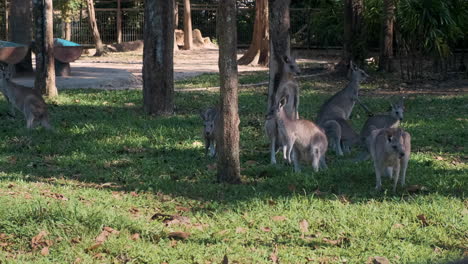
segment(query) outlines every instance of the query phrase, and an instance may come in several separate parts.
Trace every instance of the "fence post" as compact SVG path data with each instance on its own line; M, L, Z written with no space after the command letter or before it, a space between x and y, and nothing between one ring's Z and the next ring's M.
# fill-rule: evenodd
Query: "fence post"
M10 40L8 36L9 36L9 11L8 4L7 0L4 0L5 14L5 38L7 41Z
M122 25L121 8L121 0L117 0L117 43L121 43L122 41Z

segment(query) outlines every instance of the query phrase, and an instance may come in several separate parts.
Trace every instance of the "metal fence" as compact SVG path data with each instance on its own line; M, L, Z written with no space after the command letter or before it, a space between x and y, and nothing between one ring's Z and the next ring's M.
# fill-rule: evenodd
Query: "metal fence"
M6 5L6 2L4 1L0 1L0 10L6 10L1 12L0 13L0 40L6 40L7 38L7 16L6 18L7 13L6 11L7 9L5 5Z
M317 45L313 40L313 34L309 29L304 30L307 26L311 16L311 9L306 9L290 8L292 45L302 47ZM143 30L144 12L143 8L121 8L122 20L122 41L126 42L143 39ZM192 25L193 29L199 29L204 37L210 37L211 40L217 39L216 32L216 6L194 6L192 9ZM108 44L117 42L117 8L95 8L96 19L101 38L104 43ZM237 21L238 41L238 46L246 46L251 42L255 17L255 8L239 8ZM85 9L83 9L80 15L74 18L71 23L71 41L83 44L92 44L94 43ZM59 11L54 13L54 37L64 38L64 23ZM6 12L0 12L0 39L6 39ZM183 4L179 8L178 22L179 28L183 29ZM0 0L0 10L7 10L3 6L5 2Z
M139 7L134 9L122 9L122 42L131 41L143 39L143 31L144 11ZM210 37L211 40L217 39L216 32L216 7L193 7L191 11L192 17L192 29L199 29L202 33L203 37ZM117 9L111 8L104 9L96 8L96 19L100 33L103 42L108 44L117 42ZM297 46L307 46L311 44L308 30L304 30L297 35L295 33L300 31L307 23L309 9L291 9L291 32L294 39L293 44ZM237 29L238 33L238 45L243 46L250 44L253 32L253 26L255 18L255 8L239 8L238 11ZM72 33L71 40L78 43L85 44L93 44L93 39L89 27L88 18L84 19L75 19L72 23ZM62 20L59 14L54 17L54 33L55 37L62 37ZM178 24L180 29L183 29L183 6L179 6Z

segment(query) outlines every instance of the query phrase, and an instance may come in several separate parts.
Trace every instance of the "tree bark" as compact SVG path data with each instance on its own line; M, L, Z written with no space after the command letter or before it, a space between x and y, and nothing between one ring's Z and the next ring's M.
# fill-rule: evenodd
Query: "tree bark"
M283 68L283 61L281 58L286 55L290 56L290 20L289 7L291 0L269 0L270 14L270 50L269 73L268 103L268 112L275 103L275 99L279 84L282 74L279 70Z
M193 45L192 27L191 14L190 4L190 0L184 0L184 50L188 50L192 49Z
M14 0L10 3L9 24L9 28L15 29L9 32L9 40L13 42L22 44L30 46L32 42L32 17L31 10L32 4L31 0ZM25 57L22 61L15 65L15 73L33 73L31 50L29 49Z
M217 151L217 178L219 182L234 183L240 183L239 136L238 95L238 72L236 55L237 49L236 0L220 0L217 13L217 34L219 38L219 59L218 63L220 72L220 104L219 123L220 132L216 135Z
M122 41L122 19L121 4L121 0L117 0L117 17L116 21L117 25L117 43L121 43Z
M393 59L393 30L395 15L395 4L394 0L384 0L383 9L382 29L381 34L380 47L379 70L388 72L392 72L394 70Z
M351 59L361 65L365 58L365 39L362 15L363 9L363 0L344 0L344 35L343 52L343 56L342 60L337 67L337 70L347 72Z
M252 38L252 42L247 51L238 61L239 65L261 65L265 66L268 65L269 59L269 32L268 9L268 0L256 0L256 12L255 16L254 29Z
M174 105L173 106L174 89L173 66L174 32L174 5L173 0L149 0L145 2L144 27L144 42L143 65L143 95L144 109L148 114L157 115L169 115L173 113Z
M66 22L65 20L64 31L64 38L69 41L71 40L71 35L72 31L71 22L69 21L70 19L68 18Z
M33 0L34 8L35 33L36 55L36 72L34 88L49 97L54 97L58 95L58 92L55 83L55 72L53 46L54 48L53 31L53 11L52 0Z
M174 52L179 50L176 39L176 35L175 31L178 27L178 4L176 0L174 0L174 32Z
M105 53L104 46L101 39L96 20L94 5L93 0L87 0L87 3L88 17L91 29L96 48L96 52L93 56L101 56Z

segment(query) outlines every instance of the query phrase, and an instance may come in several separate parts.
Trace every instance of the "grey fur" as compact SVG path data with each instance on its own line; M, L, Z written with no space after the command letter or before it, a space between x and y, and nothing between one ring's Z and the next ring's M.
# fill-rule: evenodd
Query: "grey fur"
M363 145L365 145L366 140L374 129L391 128L396 128L400 126L400 122L403 121L404 113L404 103L402 99L395 103L391 103L391 108L389 112L385 113L378 114L368 118L360 132L360 138ZM370 152L366 146L364 151L358 155L357 161L368 160Z
M401 186L405 185L406 172L411 151L411 137L409 133L404 131L400 128L385 128L383 129L377 129L373 130L367 140L367 142L373 162L376 176L376 190L381 190L381 178L384 173L394 181L393 190L395 193L401 170Z
M351 126L348 121L342 118L338 118L340 119L326 121L322 126L327 134L331 147L334 148L336 153L341 156L344 152L349 154L351 151L351 147L355 145L360 143L360 138L358 134L354 130Z
M284 143L283 146L283 155L286 160L294 162L294 168L296 172L300 171L299 161L304 160L311 163L315 171L319 171L319 167L326 168L325 155L328 145L327 138L323 130L312 122L307 120L289 118L284 109L287 103L288 97L286 97L285 100L281 100L279 104L267 115L267 119L273 119L277 122L278 136L279 140Z
M355 133L347 122L351 114L355 104L359 100L358 95L360 82L364 81L368 76L366 73L351 62L350 72L351 76L351 80L349 84L326 101L321 107L318 114L317 121L318 125L325 129L328 137L331 138L330 142L333 146L337 155L343 155L341 136L346 134L346 138L352 138ZM341 125L345 125L346 127L341 127Z
M299 117L298 111L299 103L299 87L296 80L295 80L294 76L300 73L300 70L294 58L288 56L284 56L283 61L283 67L281 71L281 78L275 98L275 102L274 105L277 105L281 98L286 97L294 99L292 100L288 100L285 109L287 116L293 119L298 119ZM270 159L272 164L276 164L276 154L278 147L282 145L282 143L278 137L277 125L275 119L271 118L265 121L265 130L266 134L270 141Z
M216 154L216 133L218 133L219 127L219 113L218 109L214 107L209 108L204 110L200 112L200 117L202 118L204 125L203 134L205 146L205 154L214 157Z
M52 128L49 123L47 106L40 92L30 88L16 84L10 81L11 77L11 73L6 70L0 70L1 75L0 78L0 90L10 104L10 113L15 117L15 108L22 112L26 120L26 127L29 129L33 128L40 124L46 129L51 130Z

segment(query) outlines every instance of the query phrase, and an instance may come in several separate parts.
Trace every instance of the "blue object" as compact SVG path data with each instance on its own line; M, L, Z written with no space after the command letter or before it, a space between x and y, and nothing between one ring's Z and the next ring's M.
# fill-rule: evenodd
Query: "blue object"
M0 48L5 47L22 47L26 46L26 45L15 43L14 42L2 41L0 39Z
M54 41L54 45L59 46L81 46L80 44L66 40L65 39L55 38Z

